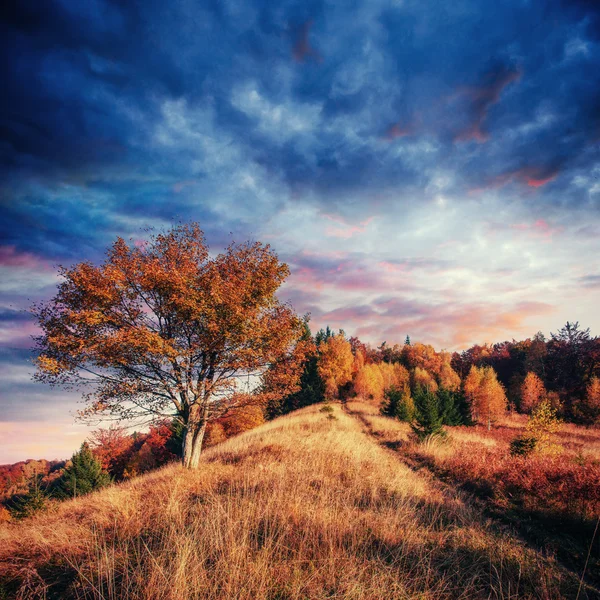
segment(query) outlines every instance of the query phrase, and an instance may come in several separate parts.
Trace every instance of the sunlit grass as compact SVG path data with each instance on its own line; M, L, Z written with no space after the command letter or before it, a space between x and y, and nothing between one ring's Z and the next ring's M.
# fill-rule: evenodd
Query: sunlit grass
M530 549L505 531L495 529L457 492L450 493L407 466L375 436L365 432L366 423L334 406L333 420L314 406L267 424L206 451L197 473L172 466L87 497L55 505L48 513L19 524L5 524L0 529L0 568L5 590L32 597L46 586L45 594L67 598L164 598L307 599L330 598L380 599L399 598L560 598L572 592L573 581L551 560ZM388 435L407 440L407 426L386 420L395 430ZM366 409L364 418L381 430L384 418Z

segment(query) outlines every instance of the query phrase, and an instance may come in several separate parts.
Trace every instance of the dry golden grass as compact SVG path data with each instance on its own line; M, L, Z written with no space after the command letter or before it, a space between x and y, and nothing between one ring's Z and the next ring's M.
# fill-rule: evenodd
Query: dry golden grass
M333 420L313 406L262 426L206 451L198 473L172 466L80 499L57 504L47 513L24 522L0 525L0 576L5 596L22 598L159 599L308 599L343 598L368 600L402 598L573 598L577 583L549 559L532 550L506 532L495 530L457 493L450 493L407 467L366 432L364 423L335 406ZM364 416L377 425L380 418L372 412Z

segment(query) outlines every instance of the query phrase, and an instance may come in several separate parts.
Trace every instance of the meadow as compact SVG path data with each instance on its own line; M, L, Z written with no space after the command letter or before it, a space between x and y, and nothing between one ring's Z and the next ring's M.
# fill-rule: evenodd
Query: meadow
M597 551L599 544L597 527L600 520L600 430L563 422L552 436L548 450L525 457L511 455L510 442L526 432L527 416L512 413L504 417L489 431L483 425L447 427L448 438L416 443L409 424L382 416L376 406L363 402L350 402L348 409L363 422L370 433L384 446L395 450L407 465L455 489L460 489L487 515L514 528L524 538L547 554L555 555L562 563L576 572L586 571L586 576L597 584L600 579L600 559Z
M202 456L198 471L189 471L175 464L80 498L52 504L46 512L22 521L0 524L0 597L104 599L197 598L275 599L504 598L597 598L594 585L580 582L580 573L520 535L512 525L490 515L472 499L473 493L438 477L435 465L451 474L456 444L494 451L505 443L499 434L486 435L478 429L453 428L448 446L414 445L405 424L378 415L375 406L352 402L347 407L334 403L332 413L314 404L209 448ZM569 452L577 453L589 432L568 429ZM599 444L584 444L594 461ZM596 514L597 503L585 507L587 518ZM429 459L431 466L417 466L418 459Z

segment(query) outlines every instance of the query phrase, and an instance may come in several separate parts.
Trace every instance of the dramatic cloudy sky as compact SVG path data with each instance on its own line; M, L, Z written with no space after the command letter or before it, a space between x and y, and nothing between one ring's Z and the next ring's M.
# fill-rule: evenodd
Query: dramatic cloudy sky
M77 397L30 382L29 346L36 328L23 310L54 292L55 265L102 258L103 250L116 236L139 238L142 226L167 227L176 220L198 220L215 251L233 240L256 239L271 243L293 272L281 295L302 312L311 311L313 328L328 324L372 342L401 341L407 336L448 349L553 331L568 320L578 320L600 334L600 155L600 13L591 0L510 0L505 2L396 0L313 1L207 0L145 1L8 0L1 5L0 112L1 283L0 326L2 398L0 402L0 461L68 456L85 435L85 428L72 422Z

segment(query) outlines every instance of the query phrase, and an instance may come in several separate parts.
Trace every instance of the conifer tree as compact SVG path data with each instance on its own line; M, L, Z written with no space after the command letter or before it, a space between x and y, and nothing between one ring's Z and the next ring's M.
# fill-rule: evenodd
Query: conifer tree
M453 426L468 424L470 423L469 407L464 395L458 391L453 391L446 388L440 388L437 393L437 397L439 405L439 409L442 419L444 425Z
M402 388L397 386L393 386L384 392L385 399L381 411L383 415L396 418L402 421L411 422L415 415L415 405L410 393L410 387L406 385Z
M102 468L101 464L95 457L87 443L84 442L79 451L74 454L71 460L71 464L66 467L61 477L59 484L59 494L65 497L75 497L83 495L100 488L104 487L110 483L110 476Z
M414 401L416 410L414 420L411 424L412 429L420 440L424 440L429 437L434 436L442 436L446 434L443 428L443 416L440 412L436 394L428 389L419 386L415 391L414 396Z

